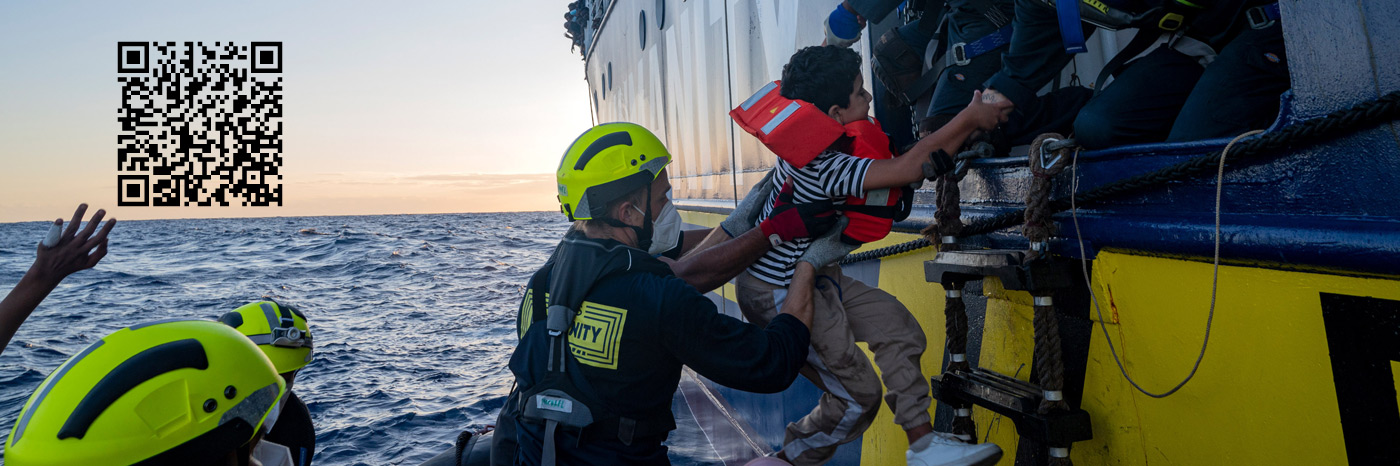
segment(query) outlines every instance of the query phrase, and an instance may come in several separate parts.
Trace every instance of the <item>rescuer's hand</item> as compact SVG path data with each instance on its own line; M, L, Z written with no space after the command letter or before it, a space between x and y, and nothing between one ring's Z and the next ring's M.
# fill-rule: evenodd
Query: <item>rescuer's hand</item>
M752 229L761 213L764 204L770 196L774 187L772 182L774 170L770 170L759 183L754 186L749 192L737 205L727 218L721 222L720 226L731 238L735 238Z
M818 236L830 230L837 220L837 214L832 210L833 204L828 200L799 204L793 204L793 183L790 179L783 187L773 205L771 215L758 226L773 245L801 238Z
M848 218L842 216L831 230L813 240L806 251L799 257L799 261L809 263L818 269L839 261L860 246L847 244L840 239L842 233L848 223Z

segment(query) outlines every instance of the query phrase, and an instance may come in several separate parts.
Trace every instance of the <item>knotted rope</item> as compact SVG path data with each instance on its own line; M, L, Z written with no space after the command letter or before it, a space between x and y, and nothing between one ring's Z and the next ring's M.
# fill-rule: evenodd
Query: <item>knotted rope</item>
M956 174L951 173L938 178L935 182L935 201L937 207L934 224L924 229L922 233L939 239L939 252L960 250L957 238L963 227L961 219L960 192ZM971 367L967 359L966 348L969 329L963 293L964 282L945 283L945 325L946 347L950 357L945 369L945 373L970 371ZM968 443L977 442L975 422L971 419L971 403L959 403L952 405L955 415L952 425L952 433Z

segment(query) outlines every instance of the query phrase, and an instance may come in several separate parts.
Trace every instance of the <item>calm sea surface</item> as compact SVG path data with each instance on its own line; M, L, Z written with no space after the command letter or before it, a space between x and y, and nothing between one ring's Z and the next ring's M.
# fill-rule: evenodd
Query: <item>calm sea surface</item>
M492 423L512 379L505 365L515 344L515 316L527 278L542 265L569 225L557 212L148 221L120 222L112 233L109 255L94 269L70 276L35 312L0 357L0 424L7 435L29 394L64 359L111 332L137 322L174 317L214 318L243 303L270 298L296 305L307 314L317 343L315 360L298 376L295 390L308 405L318 430L315 464L417 464L448 448L459 431ZM9 290L33 261L35 245L48 229L44 223L0 223L0 294ZM674 445L672 457L677 464L703 463L707 448L690 420L672 440L690 439L689 446Z

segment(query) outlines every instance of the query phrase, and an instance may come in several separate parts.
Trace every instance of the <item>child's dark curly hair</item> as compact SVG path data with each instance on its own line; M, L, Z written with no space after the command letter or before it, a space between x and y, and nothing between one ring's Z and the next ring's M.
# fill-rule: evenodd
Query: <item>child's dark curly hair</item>
M810 102L824 113L834 105L844 108L849 106L854 83L860 72L861 56L850 48L835 46L811 46L802 49L794 54L783 68L780 94L785 98Z

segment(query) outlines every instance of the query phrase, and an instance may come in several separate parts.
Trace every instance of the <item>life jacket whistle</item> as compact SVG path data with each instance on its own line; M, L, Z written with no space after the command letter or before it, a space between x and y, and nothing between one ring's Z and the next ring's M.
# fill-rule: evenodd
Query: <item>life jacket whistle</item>
M730 112L731 118L743 129L754 136L774 153L794 167L800 168L808 164L847 132L842 125L809 102L789 99L780 95L781 81L775 81L765 86Z

